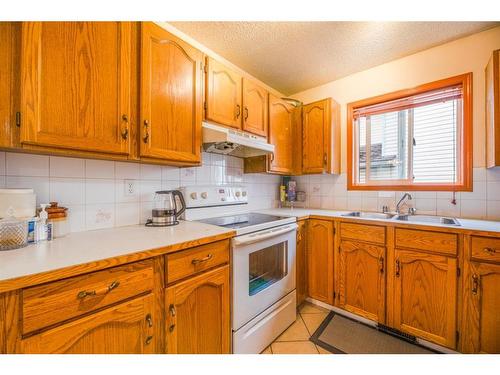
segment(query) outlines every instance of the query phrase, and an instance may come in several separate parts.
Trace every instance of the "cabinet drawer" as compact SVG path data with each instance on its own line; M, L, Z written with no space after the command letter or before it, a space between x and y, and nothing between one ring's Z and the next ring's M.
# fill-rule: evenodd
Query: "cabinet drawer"
M170 283L204 271L218 265L224 264L229 262L229 241L227 240L217 242L204 245L183 251L167 255L167 260L166 264L167 283Z
M453 255L457 255L458 239L458 235L450 233L434 232L422 230L416 230L396 228L395 235L395 246L401 248L409 248Z
M478 260L490 261L493 262L500 263L500 238L482 237L472 236L471 243L471 258Z
M24 334L82 315L151 290L153 286L153 268L151 260L147 260L66 279L22 290L22 325Z
M385 244L385 227L381 226L368 225L351 223L340 223L340 234L341 238L344 238L376 243L381 244Z

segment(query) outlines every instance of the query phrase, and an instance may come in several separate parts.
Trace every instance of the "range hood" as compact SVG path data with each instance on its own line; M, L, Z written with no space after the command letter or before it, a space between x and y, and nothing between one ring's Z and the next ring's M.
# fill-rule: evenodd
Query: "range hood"
M203 148L205 152L215 153L229 155L244 158L265 155L274 153L274 145L267 143L266 138L254 135L249 133L236 130L205 122L202 123L203 135Z

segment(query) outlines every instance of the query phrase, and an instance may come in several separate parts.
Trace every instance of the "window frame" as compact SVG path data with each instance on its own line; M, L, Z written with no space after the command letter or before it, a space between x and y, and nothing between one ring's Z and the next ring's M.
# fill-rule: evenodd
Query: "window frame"
M397 91L358 101L347 104L347 190L378 190L401 191L472 191L473 156L472 139L473 134L472 111L472 72L443 79L411 88ZM458 177L456 183L402 183L396 179L394 184L387 184L387 180L380 183L362 184L356 182L357 173L353 170L357 167L357 159L359 155L355 141L354 111L358 108L382 103L452 86L462 85L462 121L459 120L459 130L457 160L457 173Z

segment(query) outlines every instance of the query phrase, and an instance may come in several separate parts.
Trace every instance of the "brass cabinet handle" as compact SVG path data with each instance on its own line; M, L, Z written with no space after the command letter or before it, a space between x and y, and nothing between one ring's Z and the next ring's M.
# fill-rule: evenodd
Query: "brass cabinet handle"
M206 257L199 259L193 259L191 263L194 265L196 265L200 263L205 262L211 259L212 259L213 255L212 254L208 254Z
M326 168L327 165L327 153L324 153L323 158L323 163Z
M396 260L396 267L395 276L398 277L400 276L400 261L398 260Z
M272 153L270 154L271 162L274 162L275 157L274 153Z
M483 248L483 252L484 251L490 254L494 254L496 253L496 249L488 247L484 247L486 248Z
M239 104L237 104L236 107L236 119L238 119L241 113L241 108Z
M381 256L379 259L380 269L380 273L382 273L383 275L384 271L384 258Z
M121 132L121 135L124 140L127 140L128 136L128 131L129 133L128 126L128 116L125 114L122 115L122 120L126 125L125 129Z
M244 109L244 120L246 121L248 118L249 113L248 110L247 106L245 106Z
M149 314L147 314L145 319L147 323L149 328L153 327L153 322L151 314L147 313Z
M153 338L153 336L147 336L146 341L145 339L145 344L148 345L152 342Z
M143 142L147 144L149 139L149 132L148 128L149 126L149 122L148 120L144 120L144 130L145 134L143 138Z
M174 317L176 316L176 310L174 305L172 304L170 304L169 307L169 311L171 316Z
M302 240L302 234L301 232L297 232L297 242L303 241Z
M77 294L77 298L80 299L82 299L88 296L95 296L98 294L96 290L90 290L92 291L83 290L85 291L81 291ZM120 284L120 282L118 281L114 281L106 288L105 293L108 293L114 289L116 289Z
M473 274L472 277L472 293L476 295L478 293L479 283L479 278L477 274Z

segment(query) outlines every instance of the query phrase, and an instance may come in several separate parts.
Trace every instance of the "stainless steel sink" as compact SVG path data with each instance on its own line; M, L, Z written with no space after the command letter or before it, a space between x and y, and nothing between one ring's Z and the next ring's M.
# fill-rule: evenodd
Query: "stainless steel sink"
M386 213L361 212L357 211L355 212L351 212L344 214L340 216L351 217L369 218L374 219L390 219L394 217L395 216L394 214Z
M461 225L457 219L455 218L425 215L396 215L392 220L402 221L428 223L432 223L450 225L459 226Z

